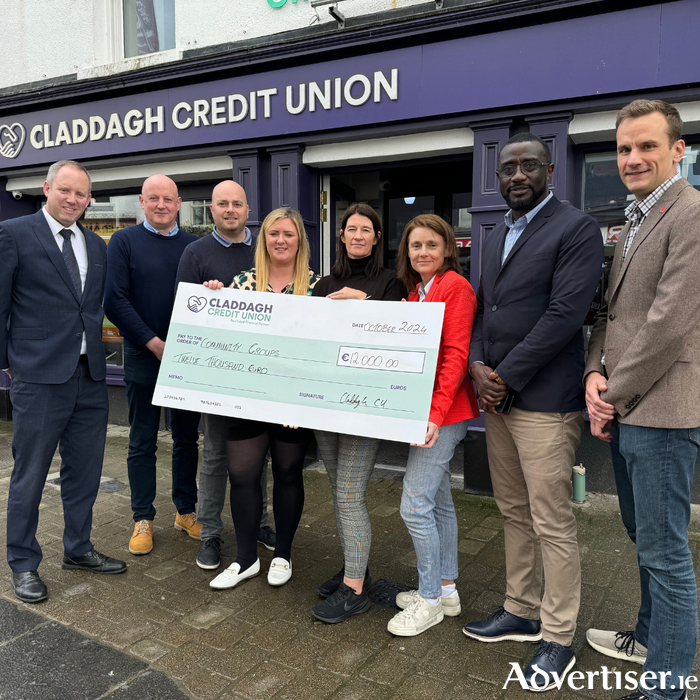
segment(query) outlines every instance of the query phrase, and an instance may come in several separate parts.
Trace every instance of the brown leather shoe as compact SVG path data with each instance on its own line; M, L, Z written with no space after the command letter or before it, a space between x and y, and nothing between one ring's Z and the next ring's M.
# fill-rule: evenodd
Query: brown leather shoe
M142 520L135 523L134 531L129 543L129 552L135 555L144 555L150 553L153 548L153 520Z
M183 531L187 533L192 538L196 540L201 540L201 532L202 526L196 519L196 514L193 512L183 515L177 514L174 526L176 530Z

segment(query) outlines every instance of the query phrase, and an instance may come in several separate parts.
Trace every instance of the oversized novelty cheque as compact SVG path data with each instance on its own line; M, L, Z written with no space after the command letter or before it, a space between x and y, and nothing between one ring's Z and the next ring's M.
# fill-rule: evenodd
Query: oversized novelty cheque
M426 433L444 311L443 303L417 303L328 299L227 289L211 290L203 286L183 283L178 289L153 402L168 407L405 442L423 443Z

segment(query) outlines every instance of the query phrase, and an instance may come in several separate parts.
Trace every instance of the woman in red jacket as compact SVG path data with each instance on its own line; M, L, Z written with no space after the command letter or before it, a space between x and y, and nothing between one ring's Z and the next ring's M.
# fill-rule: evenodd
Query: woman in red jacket
M466 435L467 421L479 415L477 400L468 373L469 342L476 311L476 297L470 284L462 276L453 229L437 215L421 215L411 220L404 231L398 254L398 276L411 292L408 302L445 302L444 319L428 425L424 444L410 447L403 487L401 514L411 534L416 552L419 577L419 590L398 594L396 602L402 610L388 624L388 631L398 636L415 636L443 620L444 615L455 616L462 611L455 585L458 573L457 554L457 521L452 498L450 480L450 462L456 446Z

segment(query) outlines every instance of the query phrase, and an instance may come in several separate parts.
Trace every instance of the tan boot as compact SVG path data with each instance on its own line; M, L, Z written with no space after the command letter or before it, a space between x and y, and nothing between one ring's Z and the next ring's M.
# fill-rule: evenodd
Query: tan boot
M153 520L141 520L135 524L134 531L129 543L129 552L135 555L144 555L150 553L153 548Z
M184 515L177 514L174 526L176 530L185 531L192 539L201 540L201 532L202 526L196 519L196 514L194 512Z

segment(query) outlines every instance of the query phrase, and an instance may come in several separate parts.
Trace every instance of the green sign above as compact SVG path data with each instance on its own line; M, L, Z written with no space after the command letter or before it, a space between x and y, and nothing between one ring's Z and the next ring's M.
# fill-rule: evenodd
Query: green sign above
M280 8L284 6L287 2L287 0L267 0L268 4L273 8ZM298 0L291 0L291 4L296 4ZM304 0L305 2L308 0Z

